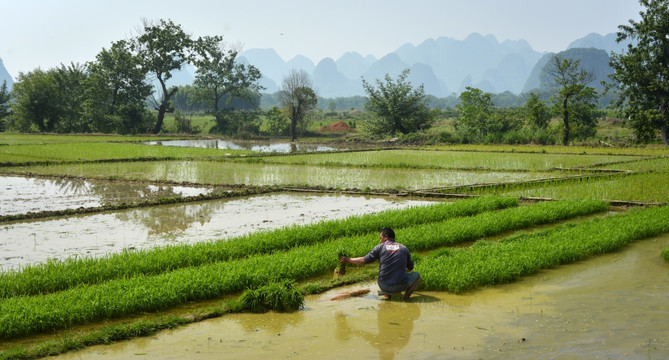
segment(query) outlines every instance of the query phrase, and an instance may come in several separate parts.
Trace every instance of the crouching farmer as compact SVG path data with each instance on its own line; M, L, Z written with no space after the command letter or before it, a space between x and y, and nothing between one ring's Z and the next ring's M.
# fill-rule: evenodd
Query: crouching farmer
M404 245L400 244L395 241L395 234L393 230L389 228L383 228L379 234L380 240L380 244L374 247L368 254L363 257L352 258L344 256L340 258L340 263L345 264L350 263L358 265L364 265L379 260L378 285L383 292L390 293L396 293L406 291L403 298L406 302L421 281L420 274L413 271L414 265L409 251Z

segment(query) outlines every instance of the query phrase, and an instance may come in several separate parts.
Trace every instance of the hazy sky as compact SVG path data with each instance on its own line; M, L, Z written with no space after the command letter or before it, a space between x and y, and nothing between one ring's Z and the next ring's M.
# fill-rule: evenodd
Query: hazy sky
M494 35L498 41L525 39L537 51L562 51L572 41L593 32L604 34L616 32L619 24L627 24L629 19L638 19L641 8L637 0L338 0L334 1L304 0L184 0L0 0L0 57L8 71L15 77L20 71L27 72L39 67L46 69L62 64L91 61L103 47L108 48L111 42L132 36L142 20L171 19L193 36L222 35L227 42L243 44L244 49L273 47L286 62L299 53L317 63L325 57L337 59L346 52L353 51L379 58L408 42L417 45L429 38L449 37L461 40L473 32Z

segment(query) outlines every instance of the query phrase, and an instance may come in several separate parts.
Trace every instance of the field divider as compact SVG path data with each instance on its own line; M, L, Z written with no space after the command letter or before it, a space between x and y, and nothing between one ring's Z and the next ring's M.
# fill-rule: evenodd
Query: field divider
M330 273L339 263L336 255L343 247L353 256L363 256L378 242L378 234L376 233L293 247L289 250L257 255L241 259L180 269L152 276L140 276L119 278L95 285L79 286L51 294L31 296L21 296L0 300L0 338L11 338L36 333L48 332L105 319L117 318L138 313L159 311L188 302L215 298L236 293L248 288L255 288L270 283L288 280L299 281ZM565 200L504 209L463 218L454 218L442 222L401 228L397 232L398 239L413 251L433 249L515 230L606 210L608 205L599 201L579 201Z
M592 256L612 252L620 249L630 242L669 232L669 206L642 209L633 209L622 215L612 215L578 223L564 225L557 228L530 234L522 234L510 237L497 242L486 242L464 249L450 249L438 252L432 256L424 256L416 267L421 273L423 280L421 285L422 289L460 293L481 287L514 281L521 277L535 274L541 270L586 259Z
M518 199L492 196L451 203L439 203L427 206L413 207L409 209L389 210L380 213L355 216L340 220L332 220L306 225L297 225L275 230L253 233L227 240L194 244L175 245L147 250L129 251L97 258L72 258L62 261L52 261L42 264L26 266L16 271L0 273L0 298L48 293L64 290L78 285L99 283L117 278L159 274L177 269L243 258L254 255L284 250L297 246L303 246L331 240L341 237L377 232L382 228L388 226L399 228L432 222L442 221L455 217L470 216L492 210L517 206Z

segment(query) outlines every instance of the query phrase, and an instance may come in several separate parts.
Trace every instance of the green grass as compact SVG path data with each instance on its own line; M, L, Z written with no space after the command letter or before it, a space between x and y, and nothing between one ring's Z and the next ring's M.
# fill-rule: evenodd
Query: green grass
M669 247L667 247L662 250L661 255L665 260L669 261Z
M140 136L130 135L85 135L51 134L29 134L7 133L0 133L0 145L30 145L53 144L78 143L87 142L95 143L112 142L127 142L150 141L173 139L181 139L185 137L179 136L138 135Z
M198 114L194 115L186 114L182 114L182 116L191 121L191 126L200 130L198 133L201 134L209 134L211 128L216 124L214 115L208 115ZM163 130L165 130L169 133L176 133L176 127L174 124L174 114L166 114L163 125Z
M243 259L181 269L153 276L123 277L95 285L79 286L60 292L45 295L13 297L0 301L0 338L9 338L41 332L47 332L104 319L116 318L142 312L160 311L187 302L214 298L275 282L303 280L331 272L338 262L334 255L344 246L354 256L365 255L378 241L378 234L341 238L337 241L329 241L311 245L294 247L288 251L280 251L270 254L253 256ZM494 214L486 213L466 219L469 225L467 230L454 226L454 220L399 229L396 233L398 239L413 251L432 249L460 242L471 241L481 236L498 234L511 230L516 226L526 227L563 218L605 209L607 204L586 201L546 203L500 211Z
M133 143L56 143L58 144L0 146L0 164L17 163L75 161L93 161L106 160L155 158L164 159L180 159L192 157L223 157L227 154L249 154L251 151L196 148L182 148L162 146L155 146Z
M469 151L492 152L511 152L522 153L526 152L533 153L558 154L618 155L653 156L665 156L669 155L669 148L659 145L651 145L636 147L596 147L551 145L547 146L535 145L485 145L477 144L473 145L467 144L456 144L450 145L429 146L424 148L448 151Z
M425 257L416 266L417 271L421 272L423 289L445 291L459 293L485 286L514 281L523 276L534 274L541 270L586 259L593 256L618 250L630 242L664 233L669 232L669 206L640 210L632 210L622 215L614 215L574 224L569 224L558 228L531 234L513 236L498 242L484 242L465 249L454 249L436 252L433 256Z
M589 166L596 164L631 160L630 157L606 155L566 155L562 154L498 153L414 150L384 150L373 151L338 153L318 153L288 156L245 159L235 159L239 162L259 162L271 164L283 164L324 166L401 168L454 169L480 169L502 171L547 171L557 168L567 168Z
M665 173L669 172L669 157L665 157L661 158L658 158L618 164L613 164L605 165L597 167L603 169L623 170L640 171L650 171L663 172Z
M608 200L635 201L669 203L669 176L665 173L641 173L624 176L610 178L587 180L575 182L560 182L544 184L529 185L525 188L508 190L500 188L490 190L484 189L475 193L495 194L504 196L529 197L540 197L556 199L580 199L584 198Z
M268 253L327 241L338 238L376 232L387 226L400 228L433 222L440 222L454 217L471 216L482 212L516 206L519 202L513 198L485 197L449 203L443 203L398 210L389 210L376 214L353 216L345 219L325 221L308 225L297 225L271 231L258 232L225 241L210 242L191 245L178 245L160 248L114 254L99 258L74 258L63 261L50 261L44 264L23 267L20 271L0 273L0 298L48 293L63 290L83 284L94 284L117 278L156 274L186 267L198 266L223 261L238 259L252 255Z

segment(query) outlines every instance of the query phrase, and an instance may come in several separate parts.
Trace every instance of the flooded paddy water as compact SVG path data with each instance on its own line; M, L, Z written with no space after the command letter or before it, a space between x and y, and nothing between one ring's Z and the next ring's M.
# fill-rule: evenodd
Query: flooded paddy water
M192 196L210 193L212 188L200 187L191 187L164 185L135 184L131 183L62 178L56 179L31 178L19 176L0 176L0 216L22 214L30 212L53 211L86 207L96 207L171 197Z
M322 295L306 297L306 309L291 313L246 314L228 315L148 337L110 345L97 346L63 355L59 359L210 359L300 358L337 359L351 357L367 359L669 359L669 337L667 297L669 293L669 264L659 256L660 250L669 244L669 233L661 236L634 242L621 251L545 271L514 283L491 287L461 295L438 292L416 292L413 302L381 301L374 294L377 288L373 282L333 290ZM367 288L373 291L364 297L335 301L329 299L343 291Z
M331 167L288 165L277 165L207 161L160 161L158 162L61 165L49 166L38 166L26 168L11 168L6 171L19 172L26 171L45 175L68 174L75 176L90 177L103 176L129 180L170 181L209 184L240 184L260 186L267 185L296 186L305 185L338 188L355 188L388 189L392 188L417 189L462 185L517 181L566 176L570 175L543 172L475 171L420 169L374 168Z
M293 143L280 142L279 143L252 141L234 141L214 139L199 139L195 140L173 140L151 141L145 143L149 145L185 147L210 148L219 149L244 150L248 150L257 152L282 153L313 152L318 152L338 150L345 150L345 149L315 144Z
M281 193L274 193L247 197L151 207L89 215L72 216L45 220L17 222L0 225L0 272L26 265L45 262L48 258L63 259L72 256L100 256L129 249L143 249L173 244L192 243L222 239L245 234L254 231L273 229L295 224L299 225L331 219L340 219L353 215L379 212L385 210L428 204L428 200L407 198ZM12 210L20 211L21 207Z

